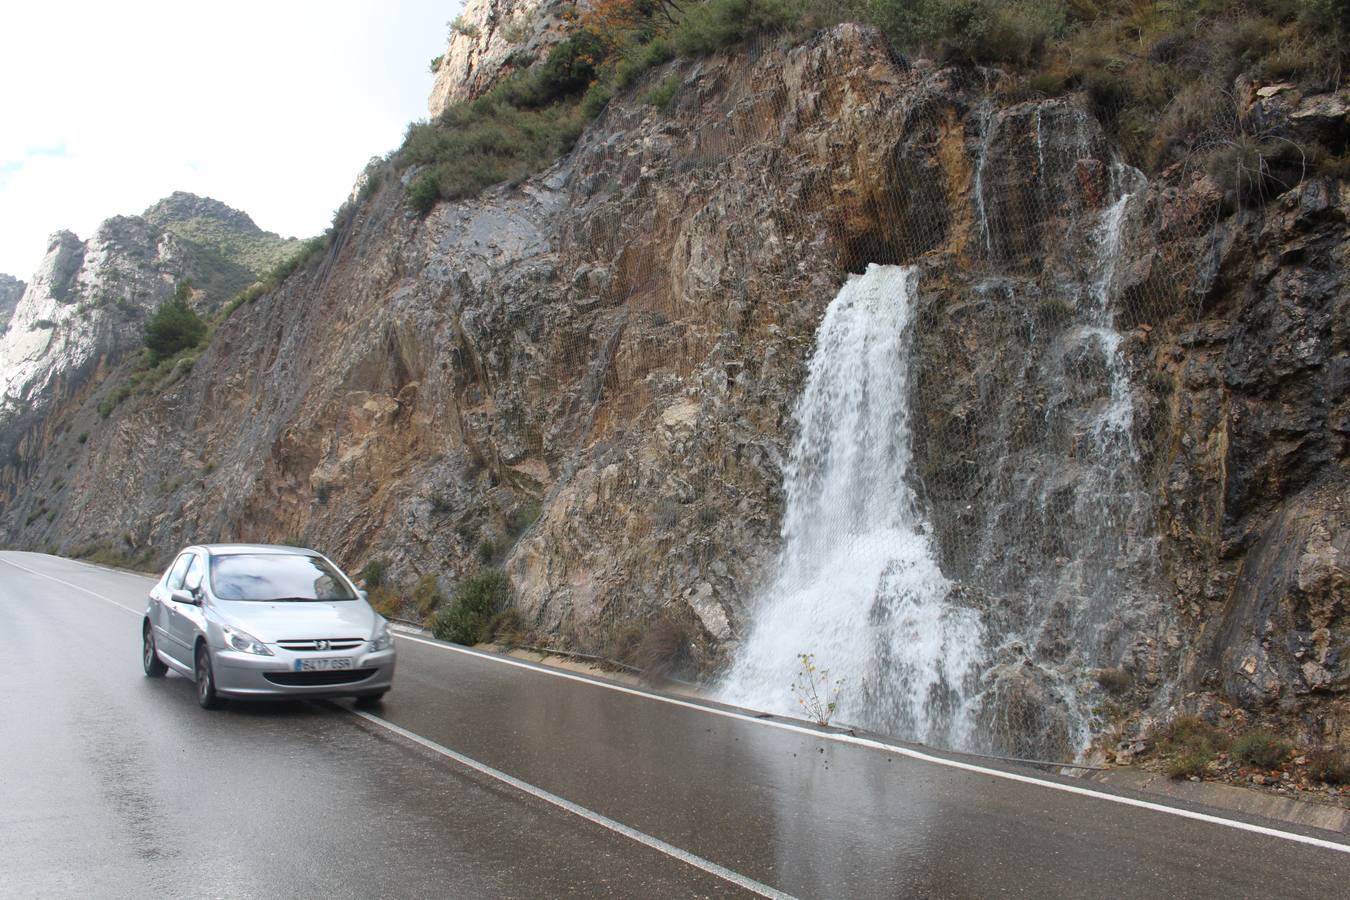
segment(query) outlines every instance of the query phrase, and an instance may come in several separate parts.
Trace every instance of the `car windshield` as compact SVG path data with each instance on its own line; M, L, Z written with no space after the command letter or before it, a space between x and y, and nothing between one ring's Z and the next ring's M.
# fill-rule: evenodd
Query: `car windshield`
M345 580L327 563L319 557L295 554L232 554L211 557L211 584L216 597L225 600L284 602L349 601L357 599Z

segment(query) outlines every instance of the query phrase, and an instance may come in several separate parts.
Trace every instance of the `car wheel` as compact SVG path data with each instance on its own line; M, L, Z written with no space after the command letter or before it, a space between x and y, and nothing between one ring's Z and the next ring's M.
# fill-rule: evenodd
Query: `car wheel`
M356 697L355 704L357 708L366 709L377 708L382 704L385 692L380 692L375 694L360 695Z
M217 694L212 669L209 652L205 644L200 642L197 647L195 658L195 673L197 698L200 706L205 709L217 709L224 705L224 700Z
M146 621L143 626L143 667L146 676L155 678L164 676L168 667L159 658L156 651L152 625Z

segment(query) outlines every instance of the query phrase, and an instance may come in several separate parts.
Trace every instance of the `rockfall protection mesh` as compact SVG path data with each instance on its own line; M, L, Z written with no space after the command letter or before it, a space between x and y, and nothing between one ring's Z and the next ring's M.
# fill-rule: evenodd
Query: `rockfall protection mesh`
M622 635L651 630L664 613L713 631L725 610L730 639L719 688L729 700L800 714L794 683L807 653L839 688L835 720L945 746L1063 759L1080 754L1112 715L1101 672L1130 680L1152 701L1165 698L1173 675L1165 649L1174 620L1160 566L1154 467L1169 387L1150 354L1150 330L1171 318L1190 315L1214 268L1208 243L1219 204L1175 185L1155 185L1117 159L1098 122L1074 98L1002 103L987 89L916 75L903 90L888 90L854 71L835 84L812 84L811 48L798 48L785 67L780 39L762 36L747 51L745 93L708 91L691 76L666 113L650 107L599 155L642 154L641 140L667 139L652 163L679 166L681 193L642 196L607 235L574 235L607 270L603 316L554 336L557 363L539 390L589 402L589 426L562 452L545 426L536 438L567 459L554 494L591 466L597 516L630 518L639 530L677 532L680 557L648 558L639 573L657 607L626 591L564 612L564 645L633 660ZM604 444L621 426L672 431L662 457L608 473ZM605 479L658 473L652 508L626 508L605 491ZM585 543L588 524L580 512L574 521L536 525L534 539ZM782 480L759 495L743 476L755 465Z

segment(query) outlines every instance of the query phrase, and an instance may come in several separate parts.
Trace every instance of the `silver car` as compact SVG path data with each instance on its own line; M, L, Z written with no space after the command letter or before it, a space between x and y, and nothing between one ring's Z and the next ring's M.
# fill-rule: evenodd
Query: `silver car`
M219 544L185 548L151 591L143 626L143 664L146 675L159 678L170 668L195 680L198 703L205 708L218 708L227 699L259 699L355 696L360 705L376 705L392 685L396 655L387 621L372 609L363 593L329 559L314 551L286 546Z

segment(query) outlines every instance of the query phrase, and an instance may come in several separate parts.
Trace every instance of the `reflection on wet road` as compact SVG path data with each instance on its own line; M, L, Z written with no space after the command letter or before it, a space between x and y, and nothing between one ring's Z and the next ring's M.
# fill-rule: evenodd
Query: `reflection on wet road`
M7 896L275 896L737 896L757 887L803 897L906 896L1338 896L1350 880L1349 854L956 769L643 697L406 639L399 641L399 678L378 718L594 813L594 820L579 816L351 714L343 704L230 705L218 714L200 710L186 678L145 679L140 673L138 627L148 580L48 557L0 552L0 677L5 685L0 778L0 892ZM742 886L659 848L674 847L744 879ZM608 819L652 838L650 846L598 823Z

